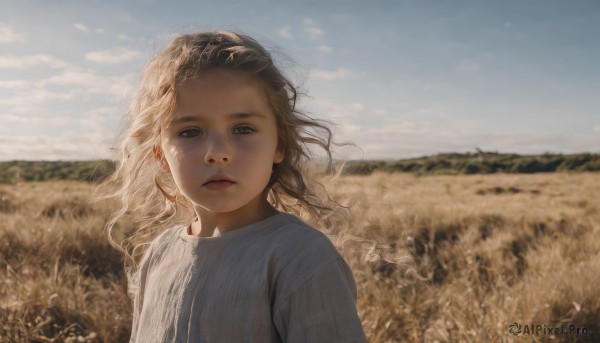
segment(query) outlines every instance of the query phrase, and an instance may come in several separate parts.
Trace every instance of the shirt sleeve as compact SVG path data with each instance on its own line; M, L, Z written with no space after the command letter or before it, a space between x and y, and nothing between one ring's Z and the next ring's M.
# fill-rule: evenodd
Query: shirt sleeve
M129 286L129 292L133 300L132 329L129 343L135 343L138 329L138 324L143 302L144 295L145 281L148 270L149 261L152 253L152 248L151 246L144 255L139 268L131 277Z
M273 314L273 321L283 341L289 343L309 342L314 343L324 342L333 343L357 343L367 342L356 308L356 285L350 269L341 257L325 265L312 277L291 294L288 298L275 308Z

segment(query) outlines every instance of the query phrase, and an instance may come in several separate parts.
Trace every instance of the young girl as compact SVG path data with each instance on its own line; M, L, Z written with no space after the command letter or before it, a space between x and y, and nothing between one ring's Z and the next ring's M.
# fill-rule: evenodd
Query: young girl
M152 60L144 73L124 134L120 163L110 182L118 187L112 195L120 199L121 206L108 224L111 241L124 252L132 263L130 283L134 306L131 342L366 342L365 336L356 310L356 286L350 269L327 236L299 219L302 213L323 218L334 209L311 190L301 167L308 159L308 144L318 144L330 155L331 132L326 126L297 111L295 107L297 92L292 84L275 65L269 53L251 37L231 32L201 32L180 35ZM119 232L123 218L137 214L139 219L132 224L134 232Z

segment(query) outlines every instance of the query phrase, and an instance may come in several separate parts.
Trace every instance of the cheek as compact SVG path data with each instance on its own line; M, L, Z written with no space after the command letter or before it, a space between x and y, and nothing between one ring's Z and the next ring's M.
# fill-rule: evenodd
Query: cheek
M178 185L182 185L192 178L196 168L199 164L198 157L193 153L184 147L180 146L169 146L166 155L172 175Z
M259 164L267 163L272 163L274 156L276 147L275 143L271 142L267 140L240 142L237 148L237 159L252 160Z

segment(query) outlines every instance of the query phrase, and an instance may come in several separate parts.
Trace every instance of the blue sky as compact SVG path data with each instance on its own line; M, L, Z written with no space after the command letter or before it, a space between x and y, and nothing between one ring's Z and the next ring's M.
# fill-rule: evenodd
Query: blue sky
M208 29L237 29L251 35L273 50L286 70L308 95L300 105L313 116L334 121L337 140L355 142L361 149L338 149L341 158L394 159L446 152L465 152L477 149L526 154L600 152L600 1L276 1L272 0L254 1L51 1L3 0L0 6L0 160L78 160L110 157L116 134L140 73L149 59L177 33Z

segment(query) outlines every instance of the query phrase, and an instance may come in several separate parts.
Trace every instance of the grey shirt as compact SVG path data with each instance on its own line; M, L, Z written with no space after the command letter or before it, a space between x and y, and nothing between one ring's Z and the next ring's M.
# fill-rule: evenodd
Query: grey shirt
M326 235L290 214L279 213L261 221L225 233L219 236L199 238L188 234L186 226L179 226L166 231L154 240L141 262L135 299L131 342L147 343L154 342L367 342L356 309L356 287L352 272Z

